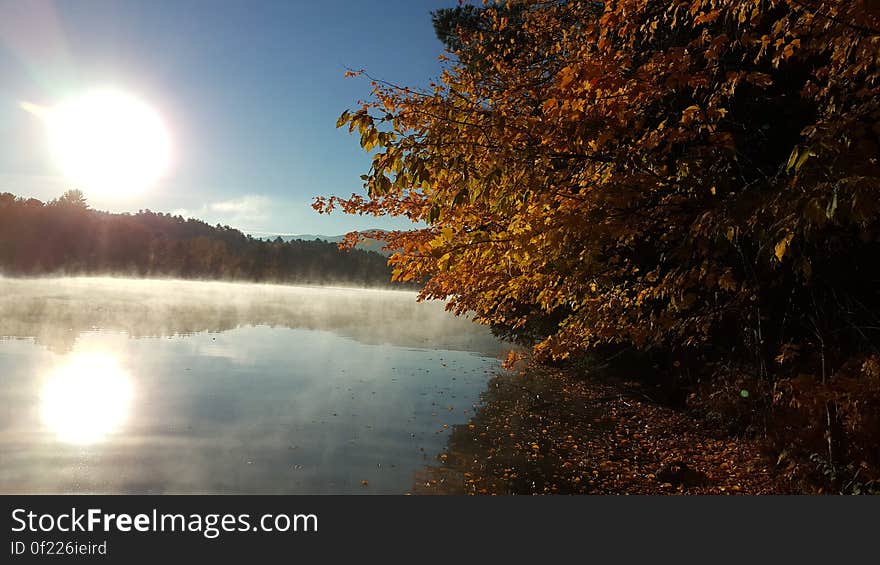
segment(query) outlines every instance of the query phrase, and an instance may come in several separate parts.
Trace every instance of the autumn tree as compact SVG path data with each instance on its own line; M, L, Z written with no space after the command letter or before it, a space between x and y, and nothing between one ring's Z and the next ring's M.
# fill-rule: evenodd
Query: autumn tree
M537 328L537 355L565 359L606 343L667 352L671 360L695 358L748 362L763 379L797 366L825 384L835 369L876 356L880 323L879 202L880 19L877 3L869 0L693 0L686 2L622 0L603 2L530 0L463 10L458 27L443 23L450 52L441 80L424 90L373 80L375 99L341 116L338 125L357 133L374 160L364 179L367 194L316 199L317 210L405 216L427 227L388 234L395 279L425 281L422 298L446 299L454 312L474 311L480 321L510 330ZM507 15L514 4L518 12L515 33Z

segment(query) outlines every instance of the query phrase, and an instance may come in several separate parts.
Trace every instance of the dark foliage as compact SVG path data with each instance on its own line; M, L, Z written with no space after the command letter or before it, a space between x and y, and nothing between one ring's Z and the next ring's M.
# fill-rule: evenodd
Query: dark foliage
M130 275L306 283L310 284L337 283L378 286L390 284L390 271L382 254L357 249L342 251L335 244L322 241L284 241L278 238L273 241L256 239L228 226L212 226L202 221L143 210L135 214L113 214L89 209L81 192L69 191L58 199L45 204L39 200L19 198L9 193L0 193L0 274L30 276L52 274L82 274L115 273Z

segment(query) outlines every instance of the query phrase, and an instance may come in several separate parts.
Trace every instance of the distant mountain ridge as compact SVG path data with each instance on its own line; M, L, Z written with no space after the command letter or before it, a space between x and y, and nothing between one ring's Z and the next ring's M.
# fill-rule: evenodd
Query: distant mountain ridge
M286 235L265 235L260 239L273 240L279 237L284 241L293 241L297 240L308 241L320 240L330 243L339 243L343 241L345 235L335 235L331 236L316 234L291 234ZM384 241L370 238L359 243L356 247L363 250L376 252L386 256L390 255L391 253L382 249L385 245ZM388 230L374 229L376 230L358 230L361 231L375 231L384 233Z

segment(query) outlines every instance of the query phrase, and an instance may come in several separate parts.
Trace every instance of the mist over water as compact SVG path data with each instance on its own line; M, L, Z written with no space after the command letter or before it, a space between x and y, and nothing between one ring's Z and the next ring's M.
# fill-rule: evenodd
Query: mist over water
M399 291L102 278L0 279L0 480L0 492L205 493L402 493L410 490L415 475L443 449L452 426L466 421L506 347L491 336L487 329L447 313L440 303L417 303L414 293Z

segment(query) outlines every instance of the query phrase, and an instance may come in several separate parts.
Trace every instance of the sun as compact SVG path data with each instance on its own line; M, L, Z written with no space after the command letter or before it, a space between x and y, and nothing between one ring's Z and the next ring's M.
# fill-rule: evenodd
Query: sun
M168 131L162 118L157 111L145 102L129 94L114 89L100 89L83 93L65 100L53 107L45 108L26 103L21 106L42 118L47 129L50 151L61 172L73 188L79 188L91 195L110 196L127 195L145 190L155 185L168 171L171 155L171 143Z

